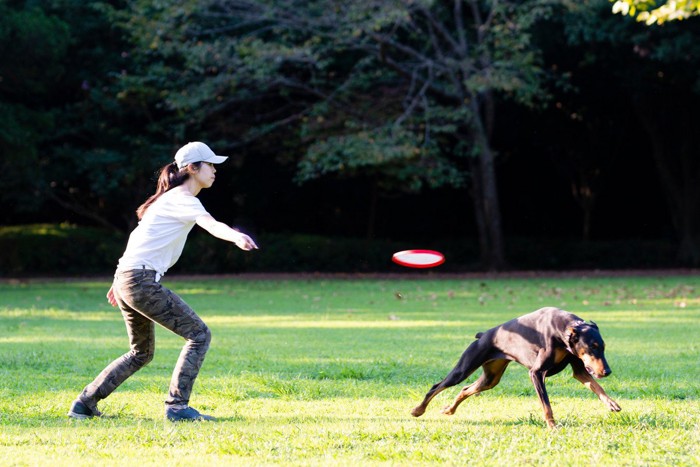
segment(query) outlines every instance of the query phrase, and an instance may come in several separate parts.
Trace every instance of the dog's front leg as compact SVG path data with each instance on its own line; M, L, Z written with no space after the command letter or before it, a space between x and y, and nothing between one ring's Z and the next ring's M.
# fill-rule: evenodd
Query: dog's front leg
M616 412L621 411L621 408L617 402L608 396L604 389L595 380L591 375L587 373L584 367L580 365L572 365L574 368L573 376L591 391L595 393L602 402L612 411Z
M543 409L545 420L550 428L555 428L556 426L551 406L545 386L545 372L538 370L530 370L529 374L538 396Z

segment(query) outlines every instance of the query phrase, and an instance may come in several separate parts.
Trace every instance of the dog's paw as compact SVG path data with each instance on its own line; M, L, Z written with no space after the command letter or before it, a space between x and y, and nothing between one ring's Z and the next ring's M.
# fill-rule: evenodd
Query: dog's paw
M412 409L411 414L411 415L415 417L419 417L424 414L425 410L425 408L419 406Z
M615 401L611 399L611 400L608 401L608 406L611 411L617 412L621 411L621 408L619 404Z
M449 406L445 406L442 410L442 413L446 415L454 415L455 411L455 409L451 406L447 405Z

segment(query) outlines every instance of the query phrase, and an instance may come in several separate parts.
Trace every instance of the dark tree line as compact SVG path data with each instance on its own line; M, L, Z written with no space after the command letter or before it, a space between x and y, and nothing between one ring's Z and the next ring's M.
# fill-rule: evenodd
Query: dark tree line
M336 212L348 223L364 223L367 236L382 235L382 201L399 197L410 202L435 192L450 205L449 214L467 223L466 234L477 238L484 268L507 268L506 238L509 233L579 235L588 241L607 229L596 217L609 194L640 189L635 182L648 175L647 161L653 161L653 179L665 201L682 264L700 263L700 190L695 119L698 107L698 21L694 19L650 27L611 13L609 2L457 0L447 2L374 0L365 2L270 0L125 1L93 2L54 0L41 2L5 1L0 4L0 111L1 199L12 207L4 223L67 220L125 230L134 226L133 210L153 189L153 171L171 158L178 146L190 140L204 140L222 153L231 154L234 170L223 180L225 195L208 200L214 209L233 211L242 219L255 219L259 229L308 229L335 236L341 231L326 227ZM542 184L557 188L546 195L560 211L544 214L547 204L518 206L546 191ZM531 217L531 231L510 221ZM344 203L358 193L362 208ZM292 216L289 211L294 202L307 202ZM557 222L578 227L559 232ZM644 207L632 206L631 210L644 216ZM565 212L575 205L581 214Z

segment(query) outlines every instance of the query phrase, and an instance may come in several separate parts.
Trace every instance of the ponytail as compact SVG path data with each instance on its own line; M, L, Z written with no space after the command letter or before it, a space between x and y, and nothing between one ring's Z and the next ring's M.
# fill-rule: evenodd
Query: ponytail
M173 162L161 168L158 179L156 193L148 198L136 211L138 219L141 220L145 214L147 209L163 194L171 189L183 184L189 177L190 175L186 167L178 170L177 164ZM199 167L200 163L198 162L191 165Z

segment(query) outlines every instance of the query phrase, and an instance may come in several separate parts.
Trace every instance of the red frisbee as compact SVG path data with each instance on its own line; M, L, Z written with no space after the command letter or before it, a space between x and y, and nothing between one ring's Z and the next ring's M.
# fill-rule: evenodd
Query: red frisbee
M415 249L411 250L406 250L394 253L392 257L392 261L402 266L416 268L429 268L437 266L444 263L445 259L443 254L437 251L420 249Z

